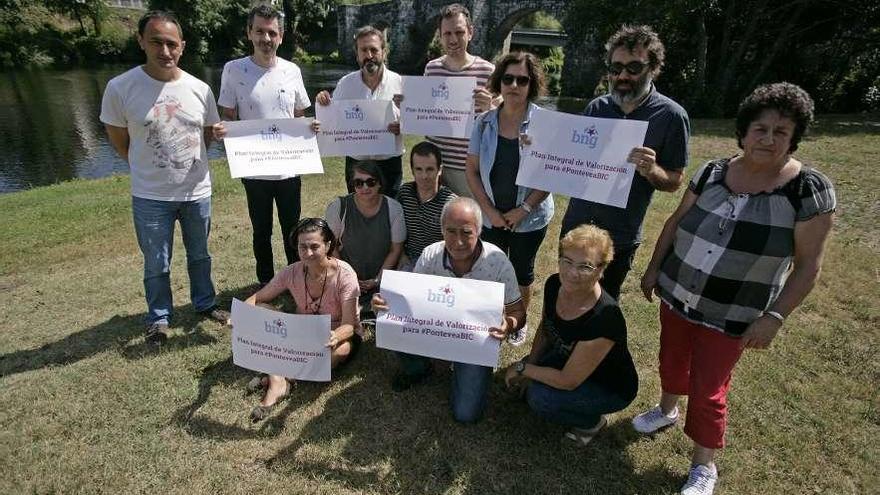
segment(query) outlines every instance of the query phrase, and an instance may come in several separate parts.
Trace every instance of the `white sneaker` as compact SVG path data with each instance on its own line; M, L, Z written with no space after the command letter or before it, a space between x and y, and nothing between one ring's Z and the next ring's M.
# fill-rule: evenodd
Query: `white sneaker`
M674 425L677 421L679 415L679 411L677 407L668 415L664 413L658 403L654 408L638 415L632 419L632 423L636 431L646 434L654 433L664 428Z
M524 325L523 327L507 336L507 340L511 345L515 346L519 346L523 345L526 341L528 336L528 325Z
M716 466L712 465L711 467L703 464L698 464L691 467L688 478L681 490L680 495L712 495L718 478Z

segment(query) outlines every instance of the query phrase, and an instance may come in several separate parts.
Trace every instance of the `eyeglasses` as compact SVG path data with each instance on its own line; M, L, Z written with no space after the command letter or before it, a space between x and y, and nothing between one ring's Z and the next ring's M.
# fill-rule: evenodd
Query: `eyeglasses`
M355 189L365 186L369 188L375 187L379 182L374 178L369 178L367 179L353 179L352 184Z
M529 84L530 80L530 76L516 76L512 74L504 74L501 79L502 84L507 85L512 85L514 81L521 87Z
M576 263L569 259L563 256L558 259L558 262L561 268L572 269L579 275L589 275L599 268L587 263Z
M633 76L639 76L649 64L638 61L634 61L626 64L615 62L608 65L608 69L609 73L616 76L621 74L625 70L629 74Z

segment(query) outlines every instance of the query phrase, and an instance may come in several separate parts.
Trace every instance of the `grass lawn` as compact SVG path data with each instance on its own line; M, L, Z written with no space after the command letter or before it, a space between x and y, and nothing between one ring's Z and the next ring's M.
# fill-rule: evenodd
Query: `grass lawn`
M244 386L252 374L231 364L229 330L194 317L189 301L184 252L178 233L172 279L177 308L168 345L156 352L143 344L142 261L132 228L128 177L78 181L0 196L0 473L0 493L470 493L675 493L686 475L691 444L678 427L651 438L637 436L629 425L630 417L657 401L658 308L641 297L636 287L661 225L681 195L657 193L646 223L646 238L620 302L628 321L630 345L640 374L642 388L634 404L612 418L610 428L583 450L561 444L562 428L536 420L525 405L506 395L497 375L485 420L471 427L455 424L448 410L448 375L436 376L426 385L401 394L392 393L388 384L397 363L392 355L371 343L327 385L301 383L269 420L253 426L247 416L257 397L245 395ZM880 181L872 163L880 144L880 117L825 116L796 155L828 174L836 185L840 207L821 278L815 290L789 320L769 351L747 353L737 368L732 389L728 445L719 458L720 482L717 493L870 493L879 489L880 427L880 227ZM248 218L242 186L229 178L225 162L213 163L215 183L212 242L214 280L223 304L250 294L255 279ZM689 173L702 161L736 152L731 122L695 120ZM324 175L304 178L303 215L321 216L328 201L343 191L342 160L330 159ZM557 197L557 214L539 257L537 289L554 269L558 225L567 200ZM522 347L503 350L504 365L528 352ZM540 290L529 311L534 326L540 310ZM284 257L276 241L276 261Z

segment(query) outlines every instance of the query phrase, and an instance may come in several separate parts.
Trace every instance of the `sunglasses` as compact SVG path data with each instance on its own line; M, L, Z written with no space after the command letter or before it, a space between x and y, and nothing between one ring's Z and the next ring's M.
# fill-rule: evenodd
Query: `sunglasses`
M514 81L521 87L528 85L530 81L530 77L526 76L517 76L510 74L504 74L501 79L502 84L507 85L512 85Z
M355 189L365 186L371 188L377 185L378 181L374 178L369 178L367 179L353 179L352 184Z
M623 64L619 62L615 62L608 65L608 69L609 73L616 76L621 74L625 70L629 74L633 76L637 76L641 74L647 66L649 64L638 61L634 61L626 64Z

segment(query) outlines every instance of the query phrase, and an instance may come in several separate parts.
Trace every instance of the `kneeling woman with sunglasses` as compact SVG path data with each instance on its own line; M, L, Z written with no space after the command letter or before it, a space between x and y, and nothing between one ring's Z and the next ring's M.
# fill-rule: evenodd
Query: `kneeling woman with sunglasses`
M530 354L507 369L505 379L507 386L525 391L529 405L534 412L546 420L572 427L564 437L580 445L586 445L608 422L604 415L624 409L634 400L638 387L638 378L627 344L626 323L617 302L604 291L599 283L605 267L614 259L612 241L607 232L592 225L583 225L570 231L560 240L559 257L559 273L549 277L545 284L542 318Z
M357 311L359 291L357 277L352 267L344 261L330 257L337 245L336 237L326 222L319 218L307 218L302 220L291 234L291 243L297 248L300 260L282 270L265 286L245 301L253 305L270 302L286 290L290 293L295 303L297 314L331 315L331 333L327 345L331 350L331 364L333 368L350 359L361 344L361 330ZM253 409L251 416L254 421L263 420L278 402L289 394L291 382L279 375L264 376L253 378L248 385L250 390L266 389L260 404Z
M338 253L339 258L349 263L356 271L361 294L360 300L362 308L369 308L372 295L378 291L379 278L383 269L394 269L397 265L403 249L403 244L406 238L406 228L403 210L399 202L384 195L384 178L377 164L371 161L362 161L354 164L352 186L355 192L335 199L327 207L325 217L329 225L341 243Z

